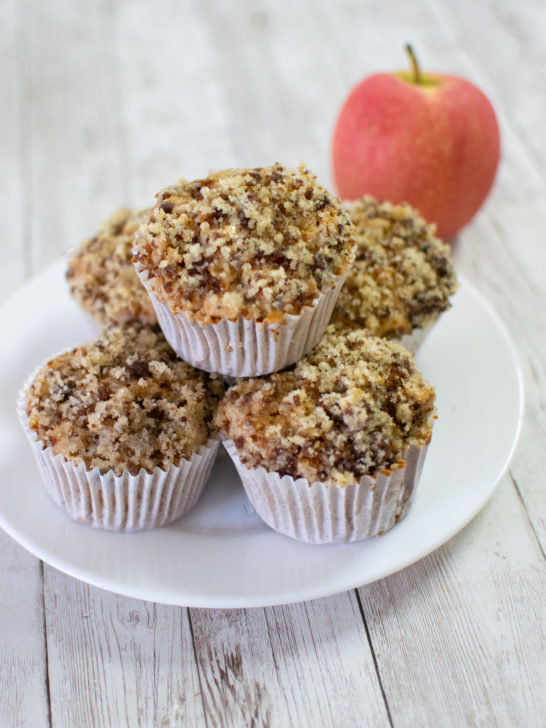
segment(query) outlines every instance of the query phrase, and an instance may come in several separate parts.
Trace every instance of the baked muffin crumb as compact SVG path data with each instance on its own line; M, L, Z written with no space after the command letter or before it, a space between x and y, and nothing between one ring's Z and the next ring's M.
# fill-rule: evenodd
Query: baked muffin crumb
M123 207L109 218L94 237L87 240L74 252L68 262L66 276L71 294L81 307L97 321L101 326L114 325L120 326L136 322L151 324L156 323L156 316L151 301L134 268L132 261L132 248L135 232L143 217L144 212L135 213Z
M259 379L242 380L228 391L220 404L215 421L223 435L234 442L241 460L249 468L263 467L268 471L316 482L345 486L359 481L363 476L396 467L406 450L413 445L422 447L429 442L434 415L434 389L423 378L416 366L412 355L396 343L370 336L363 329L339 332L330 327L316 348L291 368Z
M97 339L54 358L41 367L27 392L27 411L30 427L45 445L77 464L84 462L87 469L98 467L102 473L112 468L118 476L126 470L135 475L142 468L151 473L156 466L166 470L169 466L189 457L207 442L212 431L212 418L219 398L223 392L223 384L178 359L157 327L135 325L123 328L112 328Z
M256 320L283 321L286 314L299 314L303 307L312 305L320 292L334 286L337 278L347 267L354 257L353 225L338 200L317 184L315 176L302 166L295 172L275 163L272 167L249 169L228 169L192 182L182 180L158 194L156 205L145 218L135 238L134 259L139 271L148 276L151 290L175 314L182 313L203 323L216 323L222 318L235 321L239 316Z
M366 196L348 208L354 223L357 248L356 259L341 290L331 320L339 328L351 327L366 328L373 334L388 338L397 338L427 326L437 319L441 313L450 307L449 297L457 290L456 278L448 246L435 236L435 227L427 224L415 209L404 203L395 205Z

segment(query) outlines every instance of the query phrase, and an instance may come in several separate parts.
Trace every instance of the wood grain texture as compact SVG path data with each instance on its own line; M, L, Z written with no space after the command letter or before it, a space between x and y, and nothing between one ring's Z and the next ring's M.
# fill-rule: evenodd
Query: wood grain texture
M2 254L2 270L0 274L1 300L17 288L28 274L27 252L30 233L31 217L28 213L29 193L29 170L30 156L28 146L28 55L24 46L24 32L26 3L19 3L15 0L10 0L0 4L0 26L3 30L3 41L0 45L0 63L3 70L3 111L0 115L0 157L2 161L2 173L0 177L0 219L2 220L0 250Z
M475 66L482 67L495 87L496 106L503 117L510 120L510 124L521 143L536 163L536 170L545 183L546 152L543 142L543 133L540 121L546 113L546 99L543 91L546 86L546 48L544 42L546 31L546 12L541 0L526 0L521 4L498 3L493 0L477 3L466 3L465 12L460 12L459 4L451 0L437 5L437 9L444 13L449 24L456 27L467 48Z
M19 728L49 726L46 651L42 589L42 571L40 562L19 546L1 530L0 533L0 711L0 726Z
M543 202L535 205L523 202L518 205L497 208L491 207L466 235L468 245L457 249L457 265L465 272L472 271L476 281L482 290L487 290L488 299L492 302L507 327L516 347L523 374L525 394L525 414L520 437L510 468L513 483L526 505L526 512L544 553L546 549L546 512L543 481L544 457L546 450L546 405L544 395L546 388L546 370L544 348L546 340L546 322L543 312L546 306L546 289L540 279L540 270L546 270L546 253L541 243L543 222L546 218L546 206ZM492 261L489 266L483 261Z
M193 0L177 3L161 0L152 5L144 0L116 2L111 18L118 96L121 118L125 164L123 174L129 185L129 203L140 207L153 204L155 194L181 177L189 179L205 176L214 169L238 165L233 138L233 126L224 90L218 79L219 71L208 24L200 17L199 2Z
M52 726L95 726L138 727L158 726L168 728L204 725L204 713L186 609L162 606L121 597L90 587L46 566L45 583Z
M200 6L211 29L214 51L218 59L218 68L235 125L240 164L244 166L268 165L278 160L295 167L304 162L317 174L321 182L326 183L329 177L329 158L324 139L328 137L331 111L324 104L324 90L328 85L320 55L323 49L314 24L314 13L305 2L291 3L252 2L238 0L230 4L207 2Z
M526 505L526 509L542 551L546 552L546 509L542 476L546 446L546 319L543 313L546 306L544 226L546 219L546 181L543 151L537 152L536 140L543 136L545 101L538 89L545 87L546 48L542 41L546 18L543 6L529 1L519 12L491 3L469 4L467 13L458 13L451 3L434 5L435 10L460 44L465 46L475 73L491 91L500 119L503 136L503 152L498 181L491 197L477 221L464 232L464 243L457 249L457 262L459 269L470 274L483 290L502 317L516 345L523 372L526 397L526 414L517 450L511 464L512 482ZM475 29L483 26L485 13L488 17L487 30L478 36ZM503 53L490 54L494 46L503 47Z
M29 55L31 96L29 127L32 231L31 242L31 266L34 273L59 257L61 253L95 233L100 223L124 202L123 179L118 125L119 119L111 73L111 48L108 38L108 4L104 2L65 3L59 0L43 3L34 0L30 5L24 36Z
M289 718L284 697L279 689L275 666L268 638L267 624L263 609L242 610L191 610L191 620L195 649L208 725L221 727L282 725L279 720Z
M265 609L219 611L205 610L190 610L191 619L208 724L212 726L257 726L280 727L289 725L306 726L390 726L361 615L353 592L338 596L306 603Z
M324 184L330 184L329 141L337 110L351 87L368 73L406 66L402 45L412 40L424 67L464 75L484 89L499 113L504 153L496 184L482 211L462 233L455 247L457 266L498 310L516 345L524 373L527 403L522 435L510 469L487 507L459 536L421 562L368 588L313 602L261 610L207 611L162 607L113 595L77 582L46 566L44 586L39 562L0 534L0 725L43 726L308 726L542 726L546 708L542 686L546 682L544 604L546 400L546 288L544 125L545 13L539 0L516 5L506 0L431 0L421 3L379 3L369 0L213 3L196 0L101 0L76 3L5 0L0 6L4 102L0 109L2 172L0 179L1 301L24 279L94 232L101 221L120 205L150 205L156 191L181 176L193 178L227 166L306 162Z
M332 597L299 604L265 609L269 635L281 688L287 702L292 723L299 726L348 726L377 728L390 726L390 718L380 684L377 679L374 657L369 647L368 638L354 591Z
M445 546L413 566L381 581L359 590L394 726L510 727L516 725L541 726L546 712L546 695L543 689L546 664L546 586L543 557L522 516L523 507L506 476L488 506L470 525Z

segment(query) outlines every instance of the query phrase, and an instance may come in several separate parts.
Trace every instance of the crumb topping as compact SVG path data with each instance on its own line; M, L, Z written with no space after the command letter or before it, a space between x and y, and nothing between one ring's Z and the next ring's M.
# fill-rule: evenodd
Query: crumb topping
M134 250L136 266L149 275L151 287L156 296L176 314L181 312L204 323L216 322L222 317L235 321L240 315L257 320L282 320L285 314L299 314L303 307L313 304L319 293L334 285L336 277L346 269L354 257L353 225L338 199L317 184L315 176L302 166L295 172L276 163L273 167L250 169L228 169L193 182L183 180L157 194L157 203L145 219L136 236Z
M112 325L124 325L132 322L155 323L156 317L150 298L138 277L132 263L132 246L135 232L143 217L144 212L134 213L124 207L110 217L102 226L96 236L84 242L69 260L66 275L71 294L83 309L93 317L101 326Z
M40 369L27 393L27 410L30 426L45 445L77 464L83 461L88 469L98 467L103 472L112 469L120 476L125 469L136 475L142 467L150 473L157 466L164 469L197 451L209 439L212 418L219 398L223 392L223 384L177 358L157 327L131 326L124 328L112 328L96 340L80 346L51 360Z
M235 444L242 462L249 468L263 466L267 471L307 478L310 484L317 481L343 486L359 481L361 477L397 466L404 452L412 445L423 446L429 441L435 414L433 389L416 368L413 355L400 345L356 329L337 333L331 325L318 346L290 369L261 378L241 380L227 392L218 409L215 420L219 430Z
M430 324L451 305L448 299L457 290L456 278L448 246L434 235L435 227L426 223L416 210L406 204L395 205L365 196L349 209L356 229L355 236L357 244L356 259L340 292L331 321L339 327L363 327L376 335L389 338L398 337Z

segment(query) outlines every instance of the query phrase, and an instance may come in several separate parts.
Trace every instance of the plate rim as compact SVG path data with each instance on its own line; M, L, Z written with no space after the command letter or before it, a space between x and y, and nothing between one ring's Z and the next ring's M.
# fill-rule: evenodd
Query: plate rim
M459 282L481 306L494 324L509 356L511 373L515 378L518 415L513 427L510 447L498 467L496 476L469 513L451 529L411 554L407 559L401 559L396 566L362 578L357 575L351 578L302 587L297 594L286 593L273 600L260 595L251 597L240 595L210 597L180 593L180 588L167 590L163 588L161 593L156 596L151 595L149 589L138 584L126 585L111 578L96 575L88 570L81 570L49 550L44 550L16 526L0 511L0 526L7 534L32 555L65 574L98 588L124 596L165 605L199 608L227 609L236 608L259 608L288 604L326 597L361 587L387 577L408 567L435 551L461 531L480 513L491 498L496 488L506 471L513 456L519 440L525 408L525 394L523 374L517 350L505 324L490 302L463 276L458 274ZM0 306L0 320L20 296L24 296L27 289L54 275L65 262L62 257L28 280L11 294Z

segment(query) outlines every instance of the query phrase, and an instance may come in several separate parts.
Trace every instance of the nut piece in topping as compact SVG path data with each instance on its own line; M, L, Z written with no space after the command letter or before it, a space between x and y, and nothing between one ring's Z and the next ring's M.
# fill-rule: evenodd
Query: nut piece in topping
M121 209L105 222L96 236L86 241L77 249L69 260L66 276L71 294L84 310L94 318L100 326L115 325L120 326L135 322L150 324L157 322L152 304L146 291L139 279L132 263L132 246L135 233L144 213L133 213L126 209Z
M312 305L320 293L335 286L337 276L345 272L354 257L353 225L338 199L317 184L315 176L302 166L296 172L275 163L273 167L250 169L229 169L192 182L182 180L158 194L156 206L148 213L136 235L134 261L141 274L147 276L151 292L176 315L180 313L203 324L216 323L223 318L233 321L240 316L257 321L283 321L285 314L299 314L303 307Z
M406 204L394 205L388 202L380 202L367 195L352 205L350 213L356 229L357 252L355 261L340 292L331 320L338 328L351 327L365 328L377 336L395 338L429 326L450 306L449 297L457 290L456 278L448 246L434 235L434 226L427 224L414 209Z

